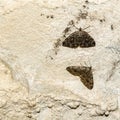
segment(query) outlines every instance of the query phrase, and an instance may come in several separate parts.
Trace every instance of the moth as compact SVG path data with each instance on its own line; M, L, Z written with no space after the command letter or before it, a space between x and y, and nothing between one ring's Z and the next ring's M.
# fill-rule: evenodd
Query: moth
M83 48L94 47L96 44L94 40L86 31L82 30L82 28L78 29L80 30L74 32L67 37L62 43L62 46L72 48L82 47Z
M81 81L87 88L91 90L92 89L94 84L93 80L92 67L80 66L70 66L65 69L70 73L75 76L79 76L81 80Z

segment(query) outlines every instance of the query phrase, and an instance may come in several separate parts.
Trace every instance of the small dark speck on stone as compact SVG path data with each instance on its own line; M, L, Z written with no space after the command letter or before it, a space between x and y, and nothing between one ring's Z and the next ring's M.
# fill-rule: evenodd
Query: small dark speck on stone
M70 27L66 27L64 31L62 31L66 34L68 31L69 33Z
M85 2L86 4L90 2L87 0Z
M112 24L111 26L111 30L115 29L114 28Z
M64 37L66 37L65 33L63 36Z
M83 19L86 19L88 15L88 13L81 13L80 17Z
M58 38L56 43L54 43L54 48L58 48L60 45L61 40L59 39Z
M54 17L52 14L51 16L52 20Z
M105 19L100 19L100 21L101 23L105 21Z
M69 21L68 25L74 25L74 21L72 20L70 21Z
M41 13L41 16L45 15Z
M83 8L86 8L85 4L84 6L83 4Z
M49 18L48 14L46 17Z
M50 18L53 19L55 17L52 15L47 15L46 18Z

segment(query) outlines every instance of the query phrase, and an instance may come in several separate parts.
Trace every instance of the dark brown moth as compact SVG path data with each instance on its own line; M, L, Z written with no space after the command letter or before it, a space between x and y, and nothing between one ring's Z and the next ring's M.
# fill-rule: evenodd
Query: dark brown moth
M74 32L71 34L62 42L62 46L72 48L82 47L83 48L94 47L96 44L93 38L85 31L80 28L79 30Z
M93 80L92 67L78 66L70 66L65 69L70 73L75 76L79 76L81 80L81 81L87 88L91 90L92 89L94 84Z

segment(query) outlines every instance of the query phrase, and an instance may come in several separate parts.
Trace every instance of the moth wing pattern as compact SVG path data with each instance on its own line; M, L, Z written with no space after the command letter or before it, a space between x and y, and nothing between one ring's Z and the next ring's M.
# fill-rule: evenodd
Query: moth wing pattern
M94 39L86 32L81 30L80 31L76 31L71 34L63 41L62 45L65 47L75 48L79 47L86 48L90 47L94 47L96 43L95 43Z
M77 34L77 31L71 34L64 40L62 44L64 47L77 48L79 45L77 38L80 36Z
M80 72L77 66L70 66L65 69L70 73L75 76L79 76L80 75L79 71Z
M85 48L94 47L96 44L94 40L87 32L83 31L79 31L79 46L83 48Z
M88 89L92 89L94 84L93 79L92 69L93 68L89 67L81 66L83 67L79 66L70 66L66 68L67 71L71 73L71 74L75 76L79 76L81 80L81 81Z
M92 89L94 84L93 80L93 76L91 67L84 67L83 71L82 69L80 75L79 76L81 80L81 81L88 89Z

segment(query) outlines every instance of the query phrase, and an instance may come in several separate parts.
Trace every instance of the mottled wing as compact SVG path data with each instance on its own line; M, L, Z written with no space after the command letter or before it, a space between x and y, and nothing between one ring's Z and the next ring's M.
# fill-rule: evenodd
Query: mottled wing
M62 42L62 46L72 48L77 48L79 45L79 43L77 39L79 36L78 32L77 31L71 34Z
M65 69L71 73L71 74L75 76L79 76L80 77L82 82L88 89L92 89L94 84L93 80L93 76L91 67L79 66L70 66Z
M79 46L83 48L94 47L96 44L94 40L87 32L83 31L79 31L79 38L76 38L79 40L78 44L79 42Z
M77 31L71 34L64 40L62 44L64 47L77 48L78 46L83 48L94 47L96 44L94 40L87 32L83 31Z
M71 74L75 76L79 76L80 75L80 71L78 66L70 66L66 68L67 71L71 73Z
M87 67L85 71L84 69L83 72L81 69L81 72L80 77L82 82L88 89L92 89L94 84L93 80L93 76L91 67Z

